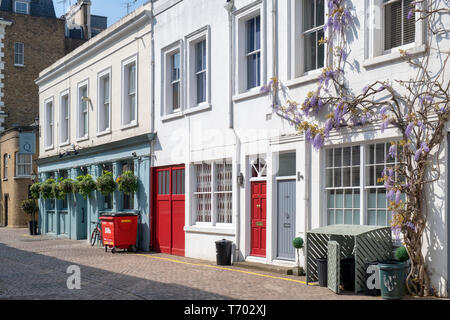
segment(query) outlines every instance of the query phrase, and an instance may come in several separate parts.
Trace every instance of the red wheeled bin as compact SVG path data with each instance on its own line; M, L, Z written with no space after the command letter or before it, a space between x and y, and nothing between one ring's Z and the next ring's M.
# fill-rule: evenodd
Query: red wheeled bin
M111 213L100 216L102 228L102 237L106 252L108 247L112 248L111 252L115 253L117 249L128 249L134 252L136 251L137 228L138 222L138 215L127 213Z

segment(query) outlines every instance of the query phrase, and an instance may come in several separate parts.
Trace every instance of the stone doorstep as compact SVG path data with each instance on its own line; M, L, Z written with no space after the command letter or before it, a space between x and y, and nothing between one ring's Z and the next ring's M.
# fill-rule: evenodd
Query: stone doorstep
M275 273L287 275L292 275L294 270L293 271L294 267L288 267L273 265L261 263L245 261L240 261L238 262L233 262L232 266L249 269L254 269Z

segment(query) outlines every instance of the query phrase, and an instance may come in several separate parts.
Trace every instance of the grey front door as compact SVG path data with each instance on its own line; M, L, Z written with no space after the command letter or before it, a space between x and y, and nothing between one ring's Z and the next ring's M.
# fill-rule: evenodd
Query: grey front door
M292 241L295 237L296 196L296 180L278 180L277 185L278 194L277 201L277 226L277 257L282 259L295 260L295 250L292 245Z

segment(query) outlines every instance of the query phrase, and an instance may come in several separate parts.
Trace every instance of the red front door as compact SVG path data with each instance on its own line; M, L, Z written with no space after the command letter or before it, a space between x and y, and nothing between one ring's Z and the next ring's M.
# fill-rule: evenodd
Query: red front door
M262 182L252 182L251 185L251 250L250 254L253 256L257 256L264 257L266 256L266 181Z
M177 255L184 256L185 252L185 234L184 230L185 220L185 170L184 166L177 166L173 167L159 168L154 169L153 189L155 196L155 200L153 228L154 232L154 249L159 252Z

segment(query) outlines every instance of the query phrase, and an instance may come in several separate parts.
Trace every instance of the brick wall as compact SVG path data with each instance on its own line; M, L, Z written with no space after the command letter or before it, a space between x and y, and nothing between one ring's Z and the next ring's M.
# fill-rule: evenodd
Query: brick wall
M64 31L64 20L51 18L40 17L4 12L0 12L0 17L12 21L12 25L6 28L4 43L4 57L5 67L3 72L4 76L4 99L4 110L8 115L5 120L4 130L10 128L14 125L28 125L32 124L38 115L39 105L39 101L38 88L34 81L38 78L39 72L49 66L65 54ZM24 67L14 66L14 46L15 42L20 42L24 43Z

